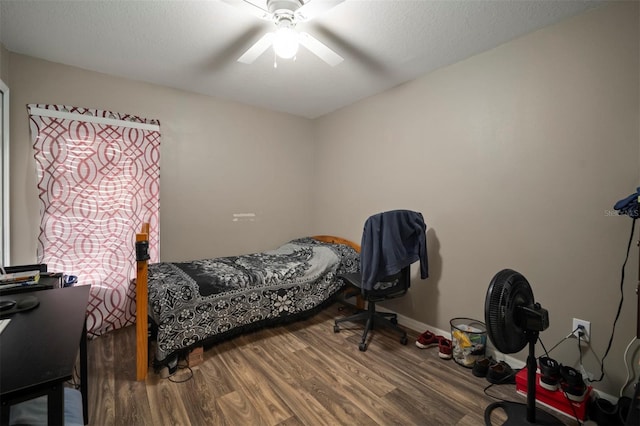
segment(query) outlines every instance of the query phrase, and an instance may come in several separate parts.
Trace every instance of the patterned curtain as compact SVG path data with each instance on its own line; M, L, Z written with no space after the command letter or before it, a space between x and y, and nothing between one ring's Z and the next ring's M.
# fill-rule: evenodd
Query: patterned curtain
M159 122L119 113L58 105L29 104L30 126L36 163L41 217L38 245L38 261L48 265L48 270L78 276L78 285L92 285L87 326L90 336L94 337L111 330L123 327L135 321L135 235L144 221L151 222L150 249L151 262L157 262L159 257L159 155L160 139Z

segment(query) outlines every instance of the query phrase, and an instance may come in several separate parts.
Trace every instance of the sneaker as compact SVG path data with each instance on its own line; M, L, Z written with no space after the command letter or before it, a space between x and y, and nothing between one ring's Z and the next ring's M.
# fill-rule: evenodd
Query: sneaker
M418 337L416 341L416 347L423 349L429 348L435 346L439 344L439 340L431 331L427 330Z
M515 372L505 361L501 361L490 366L487 372L486 377L489 382L493 384L515 384Z
M550 391L554 391L558 389L561 377L560 374L560 365L553 359L546 357L540 357L539 360L539 366L541 374L539 383L541 387Z
M447 339L442 336L435 336L438 340L439 352L438 356L442 359L451 359L452 357L452 344L451 340Z
M473 366L472 370L472 374L477 377L486 377L487 374L490 367L496 363L491 357L487 358L482 357L476 360Z
M588 410L588 416L589 420L592 420L599 425L622 425L625 423L618 423L616 418L617 412L617 406L603 398L596 398L589 402L587 410Z
M587 388L580 373L574 368L567 366L561 366L560 371L562 379L560 383L561 389L566 393L568 398L573 401L580 402L584 399Z

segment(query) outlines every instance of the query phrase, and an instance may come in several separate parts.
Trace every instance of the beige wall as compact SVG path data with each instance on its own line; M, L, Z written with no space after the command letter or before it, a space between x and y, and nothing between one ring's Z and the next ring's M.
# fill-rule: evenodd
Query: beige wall
M315 232L334 232L359 241L364 220L372 213L400 207L422 211L427 222L431 279L421 282L415 273L410 295L386 305L410 318L448 331L451 317L484 318L484 301L490 279L502 268L513 268L529 279L536 297L550 313L551 326L542 336L547 349L571 331L573 317L592 321L593 349L602 358L609 337L619 298L619 277L631 226L630 218L609 216L614 203L640 186L639 85L639 3L620 2L526 36L343 109L317 121ZM614 346L606 361L607 380L597 386L615 395L626 378L622 358L625 345L634 335L638 249L634 245L625 283L625 304L615 335ZM550 354L563 363L575 366L579 357L575 339ZM588 372L600 373L592 352L584 353Z
M309 167L313 153L311 121L305 119L185 92L113 77L11 53L11 252L13 264L33 262L36 256L39 207L36 189L36 174L30 138L26 105L30 103L64 104L110 110L159 119L161 124L161 192L160 196L161 258L176 260L243 253L271 248L292 238L309 234L311 222L312 175ZM233 222L233 213L256 213L256 222Z
M9 79L9 53L6 49L4 45L0 43L0 78L5 84L9 84L8 77Z

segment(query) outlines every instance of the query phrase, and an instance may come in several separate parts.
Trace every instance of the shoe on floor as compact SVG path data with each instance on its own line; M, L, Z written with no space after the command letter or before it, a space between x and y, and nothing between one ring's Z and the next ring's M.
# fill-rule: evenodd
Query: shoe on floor
M447 339L442 336L435 336L438 340L439 352L438 356L442 359L451 359L452 357L452 344L451 340Z
M560 365L553 359L546 357L540 357L538 361L541 374L539 383L541 387L550 391L554 391L558 389L560 381Z
M472 370L472 374L477 377L486 377L489 369L492 365L497 362L490 357L484 357L476 360L473 366Z
M580 373L574 368L567 366L561 366L560 371L562 379L560 383L562 390L566 393L568 398L573 401L580 402L584 399L587 388Z
M419 348L424 349L428 348L433 347L439 344L439 339L431 331L427 330L419 336L416 341L416 346Z
M505 361L501 361L494 364L489 367L486 377L489 382L493 384L515 384L515 372Z

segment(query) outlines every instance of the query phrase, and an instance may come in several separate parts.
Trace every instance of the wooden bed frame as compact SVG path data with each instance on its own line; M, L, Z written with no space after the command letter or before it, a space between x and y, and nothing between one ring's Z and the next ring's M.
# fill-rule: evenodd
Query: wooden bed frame
M149 366L148 338L148 260L137 260L136 293L136 376L138 381L146 380ZM320 235L311 237L322 242L348 245L360 253L360 246L353 242L340 237L325 235ZM141 243L148 243L150 230L149 223L143 223L140 233L136 233L136 244ZM358 300L358 306L361 307L361 302ZM138 303L143 300L146 303Z

